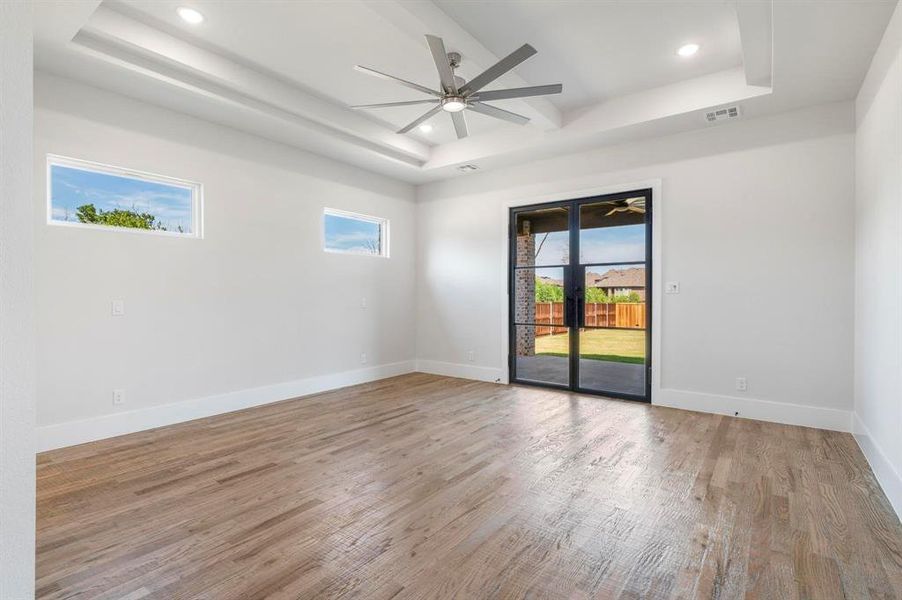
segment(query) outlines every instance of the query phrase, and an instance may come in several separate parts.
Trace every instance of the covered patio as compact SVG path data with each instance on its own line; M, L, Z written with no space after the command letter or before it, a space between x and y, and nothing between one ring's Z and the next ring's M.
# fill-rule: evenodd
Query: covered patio
M641 396L645 394L645 364L640 364L591 359L579 359L579 384L582 389ZM516 367L517 378L521 380L542 383L552 383L564 385L569 384L569 362L567 357L552 355L517 356Z

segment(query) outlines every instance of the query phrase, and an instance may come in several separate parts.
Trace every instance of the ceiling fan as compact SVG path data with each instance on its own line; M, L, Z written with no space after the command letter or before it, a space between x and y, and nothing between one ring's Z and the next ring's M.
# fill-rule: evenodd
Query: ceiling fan
M530 122L527 117L489 105L484 101L520 98L561 93L563 84L555 84L498 90L480 91L487 85L538 52L531 45L525 44L468 82L453 73L460 64L461 56L455 52L447 53L442 38L426 34L426 39L439 75L440 89L436 90L359 65L354 69L378 78L399 83L409 88L434 96L428 99L351 106L355 109L366 109L392 107L421 104L435 104L431 109L396 133L406 133L442 111L450 113L458 139L468 136L467 122L462 111L471 110L484 115L522 125Z
M606 213L605 216L612 216L618 213L629 212L641 214L645 214L646 201L644 197L640 198L631 198L624 201L618 206Z

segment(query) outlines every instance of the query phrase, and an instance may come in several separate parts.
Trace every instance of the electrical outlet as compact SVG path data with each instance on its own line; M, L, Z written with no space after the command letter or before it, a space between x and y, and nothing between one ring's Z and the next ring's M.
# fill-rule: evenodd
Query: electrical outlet
M112 397L113 403L115 405L120 405L124 404L125 400L125 391L122 389L114 389Z
M736 390L744 392L748 390L748 383L746 377L738 377L736 380Z
M360 354L360 360L361 364L366 364L367 362L367 355L365 352Z
M111 315L115 317L124 316L125 314L124 300L119 299L111 301Z
M367 307L367 301L366 297L362 297L361 302L361 307L362 309L366 309Z
M467 352L468 361L470 362L474 362L475 360L475 351L471 350Z

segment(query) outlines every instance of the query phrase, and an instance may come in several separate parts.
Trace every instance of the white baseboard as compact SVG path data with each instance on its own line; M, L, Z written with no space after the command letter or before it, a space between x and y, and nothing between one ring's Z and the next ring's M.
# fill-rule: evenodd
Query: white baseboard
M169 425L386 378L415 371L487 382L505 381L503 369L428 360L412 360L280 383L125 412L109 414L87 419L37 427L36 447L40 452ZM857 414L848 411L671 389L656 390L654 405L732 416L738 411L740 417L766 421L847 432L851 431L895 511L902 519L902 479Z
M663 406L716 414L720 414L771 422L845 432L851 431L851 411L755 399L664 388L656 391L652 404Z
M894 509L898 517L902 520L902 477L876 442L868 429L861 420L857 413L853 413L853 434L870 466L877 480Z
M748 398L744 398L665 388L653 390L653 404L663 406L708 413L736 416L757 420L846 432L851 432L852 412L842 410ZM502 369L430 360L416 360L416 371L433 374L481 381L507 383L506 371Z
M430 360L416 360L416 371L426 373L495 383L495 382L505 382L505 373L503 369L484 367L464 364Z
M114 413L86 419L36 427L36 447L39 452L136 432L284 400L414 372L416 363L410 360L269 385L129 411Z

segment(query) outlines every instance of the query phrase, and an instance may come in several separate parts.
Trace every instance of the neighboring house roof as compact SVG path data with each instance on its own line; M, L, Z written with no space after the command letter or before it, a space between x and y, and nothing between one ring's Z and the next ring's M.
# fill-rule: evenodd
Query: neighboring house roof
M611 269L602 274L591 272L586 272L586 283L587 287L604 288L644 288L646 284L644 267L632 267L624 269ZM537 279L544 283L556 286L563 286L563 281L545 276L538 276Z
M646 285L645 267L632 267L624 269L612 269L602 274L590 272L586 274L587 281L586 286L600 288L644 288Z

